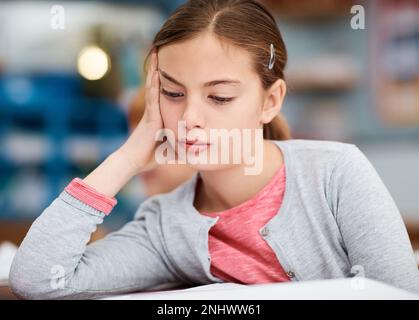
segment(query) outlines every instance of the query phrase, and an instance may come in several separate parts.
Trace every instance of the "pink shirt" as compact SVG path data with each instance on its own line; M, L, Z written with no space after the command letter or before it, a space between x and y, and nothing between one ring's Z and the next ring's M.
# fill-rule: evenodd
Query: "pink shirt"
M267 185L252 198L233 208L220 212L211 213L201 212L201 214L213 217L220 216L219 220L210 230L208 243L211 260L211 273L224 281L248 284L291 281L280 264L274 252L259 233L260 228L277 214L283 199L285 188L285 166L283 165ZM77 177L64 189L70 194L81 201L104 213L109 214L117 202L115 198L111 198L101 194ZM243 227L236 228L237 224Z
M285 189L285 166L283 165L267 185L252 198L233 208L221 212L209 213L200 213L212 217L220 216L219 221L209 230L209 248L211 259L211 273L221 279L230 282L249 284L291 281L280 264L274 252L260 234L259 230L272 218L277 214L282 202Z

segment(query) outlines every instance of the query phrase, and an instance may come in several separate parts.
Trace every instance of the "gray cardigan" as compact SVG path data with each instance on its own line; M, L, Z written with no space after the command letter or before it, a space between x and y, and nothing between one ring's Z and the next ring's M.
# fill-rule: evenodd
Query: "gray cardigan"
M210 274L210 258L208 248L208 231L219 219L201 215L193 206L195 184L197 179L197 175L170 193L151 197L140 206L134 220L125 225L122 229L88 245L89 238L104 218L104 213L85 204L64 191L49 205L33 224L15 256L10 273L10 286L14 293L24 298L97 298L105 295L135 291L173 288L180 285L198 285L224 281ZM260 234L274 251L279 261L293 281L366 276L419 294L419 273L406 229L398 209L384 184L367 158L355 145L331 141L293 140L275 142L284 154L286 170L286 188L282 205L278 213L259 230Z

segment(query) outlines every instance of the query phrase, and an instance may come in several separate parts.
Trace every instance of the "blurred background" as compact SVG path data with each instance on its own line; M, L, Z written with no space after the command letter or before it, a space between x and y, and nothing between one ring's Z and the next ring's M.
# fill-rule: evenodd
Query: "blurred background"
M143 61L153 37L169 14L184 1L178 0L150 0L110 1L9 1L0 1L0 240L19 244L33 220L37 217L74 177L84 177L123 142L129 131L130 108L143 82ZM304 1L264 0L276 18L289 52L289 64L285 74L290 88L282 111L290 124L294 138L335 140L357 144L374 165L396 202L406 223L414 248L419 249L419 4L416 0L397 1L393 0L367 1L334 0ZM118 205L98 231L97 237L116 229L132 218L139 205L146 197L143 180L135 178L117 195ZM361 5L365 12L365 28L353 28L350 23L355 14L350 12L353 5Z

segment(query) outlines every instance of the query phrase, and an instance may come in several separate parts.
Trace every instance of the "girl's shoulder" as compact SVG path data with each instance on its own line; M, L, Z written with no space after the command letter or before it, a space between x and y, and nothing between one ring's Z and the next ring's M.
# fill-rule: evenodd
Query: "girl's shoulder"
M285 160L285 165L289 167L288 172L298 175L303 175L320 173L328 175L337 170L341 170L347 168L346 164L351 164L351 167L361 165L368 161L362 151L354 144L337 141L323 140L289 139L291 140L274 141L283 152Z
M280 148L284 148L290 151L298 152L305 152L303 151L314 153L312 152L318 151L318 153L329 152L335 152L338 154L349 152L347 151L358 147L354 144L344 142L327 140L321 140L299 139L290 139L288 140L273 140Z

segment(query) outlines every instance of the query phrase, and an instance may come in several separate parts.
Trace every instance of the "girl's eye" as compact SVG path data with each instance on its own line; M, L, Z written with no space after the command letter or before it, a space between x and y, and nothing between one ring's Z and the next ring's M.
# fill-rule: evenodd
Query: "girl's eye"
M229 102L233 100L235 98L230 98L214 96L209 96L215 103L220 104L224 104Z
M235 99L233 98L221 97L210 95L209 98L213 100L215 103L220 104L225 104ZM169 92L162 88L160 88L160 92L165 95L169 97L174 99L183 97L184 95L183 93Z
M171 98L178 98L183 96L183 94L181 93L170 92L165 90L162 88L161 88L160 92L165 95Z

